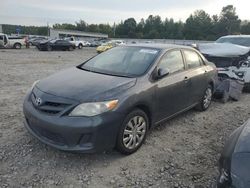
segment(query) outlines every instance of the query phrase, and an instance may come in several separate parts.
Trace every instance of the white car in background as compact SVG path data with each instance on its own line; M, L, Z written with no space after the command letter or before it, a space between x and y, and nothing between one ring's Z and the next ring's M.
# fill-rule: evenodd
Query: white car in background
M6 34L0 33L0 47L3 48L8 48L21 49L23 45L24 46L26 45L25 38L17 36L7 36Z
M74 37L68 37L64 38L64 39L75 45L77 48L82 49L82 47L86 47L90 46L90 42L77 39Z
M113 40L109 41L111 42L118 46L121 45L125 45L126 44L125 41L121 40Z
M198 44L195 47L211 62L212 62L216 65L219 77L228 78L244 81L245 90L250 92L250 47L242 46L230 43L219 43L218 42L214 43Z

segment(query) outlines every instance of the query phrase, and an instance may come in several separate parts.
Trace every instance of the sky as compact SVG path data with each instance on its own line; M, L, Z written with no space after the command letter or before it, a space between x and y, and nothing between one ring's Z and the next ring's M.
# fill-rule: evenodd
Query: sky
M150 15L160 15L164 21L165 18L172 18L176 21L180 20L185 21L189 16L192 13L196 10L202 9L211 15L218 14L221 12L223 6L231 4L235 6L237 13L242 20L250 20L250 11L249 7L250 3L249 0L173 0L0 0L0 24L7 24L30 25L43 26L48 24L51 26L56 23L71 23L73 24L81 19L85 21L89 24L96 23L108 23L110 24L117 23L128 18L133 17L138 21L142 18L146 18Z

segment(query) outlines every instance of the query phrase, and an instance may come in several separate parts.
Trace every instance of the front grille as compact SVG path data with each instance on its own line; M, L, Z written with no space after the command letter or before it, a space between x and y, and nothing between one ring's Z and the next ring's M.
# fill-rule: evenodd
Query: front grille
M64 103L51 101L50 100L46 100L46 97L43 97L41 100L43 101L39 104L38 105L36 101L37 97L33 91L31 95L31 100L34 107L38 110L49 115L55 115L63 111L67 107L71 105L71 104Z

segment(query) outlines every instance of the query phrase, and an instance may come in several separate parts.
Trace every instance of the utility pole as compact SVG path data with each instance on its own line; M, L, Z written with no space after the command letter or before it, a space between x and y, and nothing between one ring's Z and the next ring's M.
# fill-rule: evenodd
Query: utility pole
M47 22L47 28L48 32L47 30L47 35L49 38L50 35L49 22Z
M115 38L116 30L116 26L115 22L113 26L114 28L114 32L113 30L114 33L113 34Z

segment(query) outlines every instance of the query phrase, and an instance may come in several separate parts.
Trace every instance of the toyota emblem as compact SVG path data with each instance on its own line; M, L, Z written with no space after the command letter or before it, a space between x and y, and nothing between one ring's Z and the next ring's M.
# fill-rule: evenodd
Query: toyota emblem
M36 98L35 100L35 104L38 106L40 106L42 103L42 99L40 98Z

